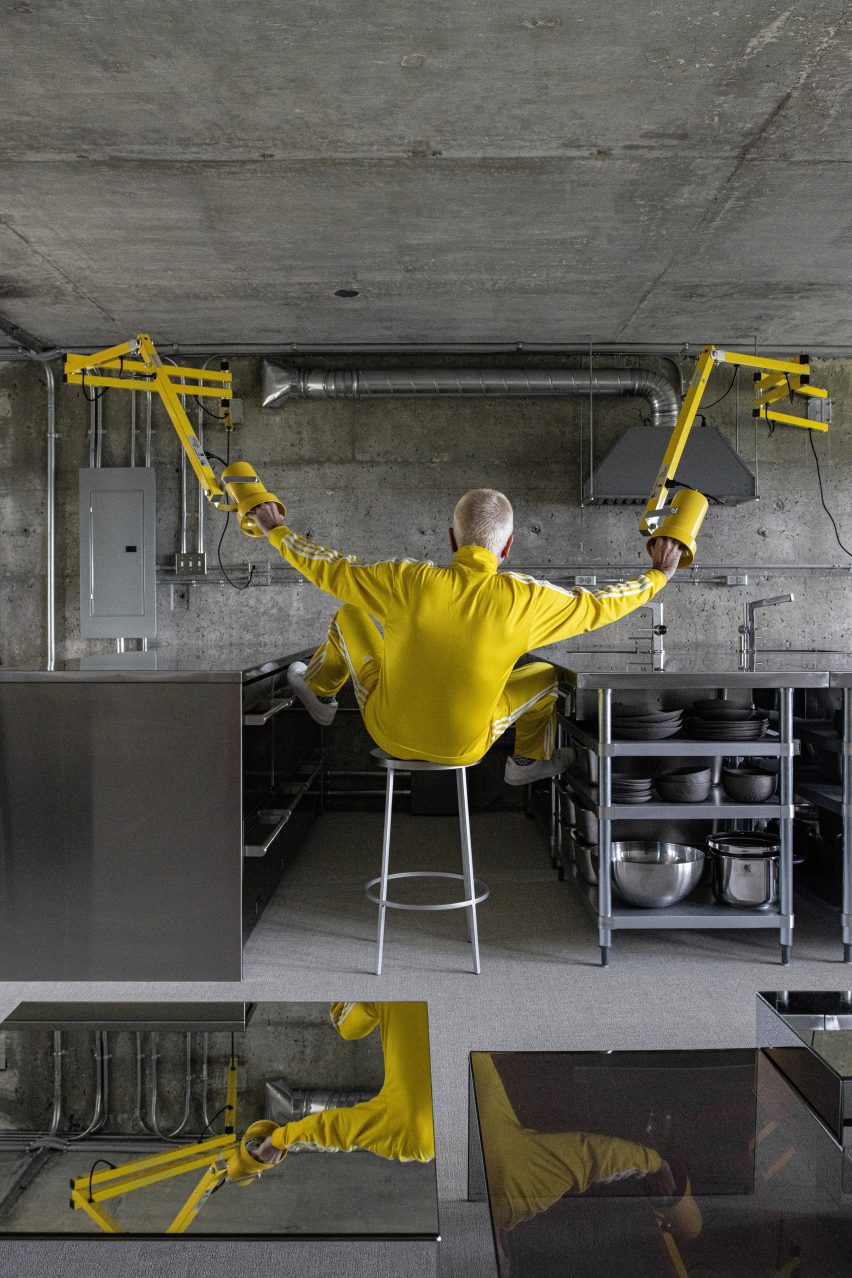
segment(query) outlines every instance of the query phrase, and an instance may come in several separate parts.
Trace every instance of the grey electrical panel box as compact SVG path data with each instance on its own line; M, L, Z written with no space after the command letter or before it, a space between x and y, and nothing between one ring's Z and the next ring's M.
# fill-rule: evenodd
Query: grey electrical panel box
M86 638L154 638L156 634L156 485L154 469L106 467L80 470L80 559L81 635Z

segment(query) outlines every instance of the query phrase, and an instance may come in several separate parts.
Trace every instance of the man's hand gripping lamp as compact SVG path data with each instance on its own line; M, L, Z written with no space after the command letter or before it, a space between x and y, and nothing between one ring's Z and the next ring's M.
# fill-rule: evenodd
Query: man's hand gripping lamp
M250 536L264 535L250 513L260 504L272 501L285 514L285 506L275 494L268 492L249 462L235 462L225 468L219 482L180 401L182 395L219 398L222 409L222 425L231 430L230 403L233 394L232 376L225 362L219 371L163 364L148 334L139 334L135 339L89 355L68 354L65 361L64 376L66 382L83 386L116 388L158 393L208 501L221 510L235 512L242 532Z
M823 414L823 420L778 412L771 407L778 399L799 397L826 400L830 408L827 390L809 385L810 368L807 356L782 360L721 350L707 345L701 351L640 525L640 531L647 536L649 551L656 537L670 537L684 546L679 567L690 567L696 554L696 539L708 509L708 498L694 489L680 488L669 498L670 489L676 484L676 473L713 368L722 363L755 368L753 415L770 422L827 431L829 413Z

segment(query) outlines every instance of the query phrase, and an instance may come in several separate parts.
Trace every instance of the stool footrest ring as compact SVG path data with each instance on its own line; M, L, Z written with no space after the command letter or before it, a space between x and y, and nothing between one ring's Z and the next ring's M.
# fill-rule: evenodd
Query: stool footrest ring
M381 883L381 875L365 883L364 891L367 898L378 905L390 908L413 911L438 911L467 908L479 904L490 896L490 887L481 880L474 878L474 890L476 894L473 898L445 903L429 904L406 903L382 898L371 890ZM464 882L464 876L459 873L423 871L395 872L388 875L388 882L399 879L421 878L458 880Z

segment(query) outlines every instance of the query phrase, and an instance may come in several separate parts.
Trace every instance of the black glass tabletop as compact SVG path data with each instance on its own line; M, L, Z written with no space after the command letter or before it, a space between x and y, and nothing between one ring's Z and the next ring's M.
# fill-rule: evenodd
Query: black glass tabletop
M0 1239L108 1235L256 1238L436 1239L439 1235L426 1004L413 1001L330 1004L24 1004L0 1026Z
M827 1133L763 1052L701 1051L585 1053L472 1053L472 1124L480 1138L471 1140L471 1189L476 1196L479 1156L490 1209L499 1274L513 1278L609 1278L616 1274L686 1278L808 1274L813 1278L842 1278L852 1272L852 1215L847 1194L852 1182L841 1146Z

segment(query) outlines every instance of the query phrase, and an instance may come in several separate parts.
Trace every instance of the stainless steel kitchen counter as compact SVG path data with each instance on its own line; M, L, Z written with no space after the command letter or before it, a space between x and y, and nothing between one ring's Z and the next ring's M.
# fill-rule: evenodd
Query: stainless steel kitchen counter
M226 650L212 655L190 656L178 651L155 650L105 654L57 663L55 668L0 666L0 683L43 682L89 682L93 683L126 682L228 682L245 683L283 672L292 661L308 656L314 649L310 648L271 658L256 651Z
M594 651L578 652L575 642L564 642L536 650L532 656L552 663L565 683L579 690L618 689L622 690L800 688L829 687L829 654L811 653L785 653L757 654L753 671L740 669L738 652L735 648L667 647L664 670L654 669L648 656L620 652Z
M245 860L246 828L261 807L295 805L293 780L308 757L314 764L319 730L285 692L287 664L302 653L267 659L255 653L224 652L200 660L158 650L90 658L53 670L0 668L0 980L240 980L244 939L267 902L310 817L307 801L294 813L285 835L255 861Z

